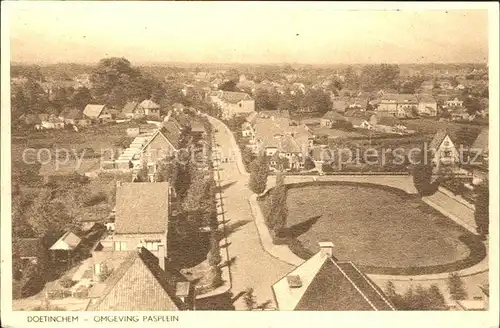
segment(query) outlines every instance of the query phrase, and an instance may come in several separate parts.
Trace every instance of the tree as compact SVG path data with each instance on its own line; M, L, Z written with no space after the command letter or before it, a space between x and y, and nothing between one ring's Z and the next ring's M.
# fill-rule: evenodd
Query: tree
M413 183L420 195L428 195L432 190L432 182L433 166L429 163L430 153L428 153L426 157L423 150L419 154L418 158L414 159L415 161L412 170Z
M77 230L78 224L75 218L71 217L65 205L60 201L56 199L52 199L52 192L47 189L43 189L38 194L33 201L33 202L26 215L28 222L38 237L43 237L51 233L56 234L64 231L73 230Z
M466 97L463 103L463 105L466 109L469 115L475 115L476 113L481 111L481 105L478 98L471 96L467 96L469 97Z
M455 273L450 273L450 274L447 281L448 288L450 295L453 300L463 300L467 298L467 293L465 288L464 283L461 278L458 274L454 272Z
M303 100L302 98L301 106L305 108L309 108L313 111L325 114L324 113L328 112L331 108L331 101L329 96L321 90L310 89L306 91Z
M489 188L488 179L481 184L481 185L477 187L477 196L475 204L475 220L477 228L477 231L483 238L489 234Z
M386 295L397 310L415 310L419 311L426 310L446 310L447 308L444 297L439 289L438 285L433 284L426 288L418 284L415 289L410 285L403 295L397 293L393 283L389 281L386 285Z
M81 88L78 88L73 94L70 101L71 106L83 111L86 105L92 103L93 99L91 93L89 89L85 87Z
M279 172L276 176L276 185L272 190L270 195L271 199L270 212L268 216L268 224L270 228L274 231L277 236L282 236L286 226L288 211L286 201L286 196L287 192L285 183L284 182L285 177L283 173Z
M247 288L244 294L243 299L245 306L247 310L254 310L257 304L256 298L254 294L254 289L252 288Z
M269 166L268 161L266 154L261 154L252 162L250 170L249 188L255 193L259 194L263 192L266 187L269 170Z
M236 86L237 84L237 80L230 80L225 82L219 86L219 90L235 92L240 91Z
M209 265L212 266L217 266L221 263L221 259L219 242L217 237L216 230L212 230L211 232L210 241L210 250L207 257Z

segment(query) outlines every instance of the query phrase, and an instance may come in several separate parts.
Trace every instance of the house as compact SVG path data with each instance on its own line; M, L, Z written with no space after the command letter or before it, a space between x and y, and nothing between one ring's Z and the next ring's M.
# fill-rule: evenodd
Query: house
M138 102L134 101L128 101L123 108L121 113L126 117L128 118L132 118L137 117L141 115L141 111L138 111L137 108L139 104Z
M383 291L351 262L338 262L333 255L333 242L320 242L320 251L272 285L272 289L277 306L280 311L305 310L338 311L392 311L396 310Z
M62 111L59 116L59 120L60 119L66 124L70 124L75 126L84 127L90 125L91 123L90 119L86 118L81 111L75 108L70 108L72 109L67 109Z
M469 159L472 170L473 181L474 186L480 184L488 179L489 173L489 128L483 128L469 150Z
M452 107L462 107L463 105L463 101L458 99L456 96L454 99L450 100L446 100L445 102L445 106L449 108Z
M193 138L194 142L196 142L204 138L205 135L206 137L206 132L204 124L200 121L198 120L194 120L191 124L190 134Z
M91 311L165 311L194 310L195 300L192 286L181 274L168 267L163 252L156 256L142 246L136 250L130 251L121 263L104 282L96 284L91 291L91 300L86 310Z
M359 111L351 110L346 112L345 114L347 121L351 122L354 127L359 127L371 129L374 125L378 124L379 118L378 113L371 111Z
M150 116L159 119L160 117L160 106L152 100L150 99L145 99L147 100L143 100L137 107L140 113L144 113L145 116Z
M46 119L42 119L41 122L41 128L44 129L63 129L65 126L65 124L63 120L58 117L55 116L55 115L51 115Z
M320 124L321 126L330 127L338 123L338 122L342 122L346 121L346 118L342 115L335 111L328 111L320 120Z
M469 114L466 108L462 107L452 107L452 108L449 112L450 116L452 121L473 120L475 116Z
M459 154L450 136L446 130L439 130L435 135L430 143L428 148L432 153L433 156L432 161L433 164L438 167L442 165L451 166L455 164L459 163Z
M149 177L152 182L153 179L158 167L158 162L166 158L174 156L180 147L180 140L181 136L180 132L173 126L172 122L164 122L162 128L158 130L150 137L148 141L138 153L147 164L150 172Z
M232 92L219 90L214 92L210 93L210 100L221 108L223 117L230 118L236 115L247 114L255 111L255 100L250 97L247 93L239 92Z
M431 96L433 95L423 94L419 94L418 96L417 94L418 103L417 110L420 115L437 116L437 101Z
M109 110L106 105L92 104L88 104L85 108L83 112L83 114L87 117L92 120L95 120L101 122L113 119L113 118Z
M68 231L59 238L49 249L51 251L51 257L53 261L62 262L66 262L70 267L75 259L76 252L81 243L82 240L72 232Z
M290 164L286 169L299 169L303 167L305 158L303 154L308 147L311 146L314 137L305 126L294 126L290 125L290 120L283 118L266 118L258 117L255 122L254 129L254 135L250 141L250 148L256 153L261 151L266 153L266 155L271 157L276 154L281 158L287 160ZM279 165L278 161L270 160L271 169Z
M166 253L168 258L167 245L168 226L170 211L169 205L170 197L170 188L168 182L134 182L126 183L118 182L116 189L116 202L115 231L105 239L101 241L102 245L114 251L122 251L133 250L141 246L145 247L156 255L158 254L159 245L164 245Z
M381 116L398 116L398 110L409 108L418 107L418 101L417 97L411 94L383 94L380 99L380 101L376 110Z

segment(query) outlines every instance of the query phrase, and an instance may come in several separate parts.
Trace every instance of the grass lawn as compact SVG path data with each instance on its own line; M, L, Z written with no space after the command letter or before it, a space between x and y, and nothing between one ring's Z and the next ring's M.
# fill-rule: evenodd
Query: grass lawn
M318 135L325 135L330 137L341 138L356 138L363 137L364 135L354 131L347 131L336 129L329 128L327 127L318 126L311 129L313 130L313 134Z
M435 119L427 118L421 118L417 119L403 120L402 122L408 129L416 131L423 134L434 134L438 131L442 129L446 129L454 137L460 129L464 128L477 129L479 133L480 129L481 131L482 126L471 124L451 122L441 122Z
M288 226L293 235L300 241L305 248L315 253L319 250L318 241L328 240L335 244L334 255L340 260L348 260L365 267L390 267L397 268L429 266L450 263L467 258L470 252L469 247L458 239L466 232L451 221L435 211L416 198L376 187L348 185L327 185L323 186L308 186L289 189L287 199L288 211Z

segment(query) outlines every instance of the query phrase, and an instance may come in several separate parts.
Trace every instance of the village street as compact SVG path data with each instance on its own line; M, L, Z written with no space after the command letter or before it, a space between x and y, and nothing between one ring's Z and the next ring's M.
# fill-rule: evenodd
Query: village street
M271 307L275 307L271 286L294 267L269 255L262 247L260 239L248 201L251 192L247 187L248 177L240 173L235 162L222 163L219 164L223 201L223 205L226 220L230 220L226 227L229 243L229 256L234 259L231 265L232 287L233 296L239 296L248 288L253 288L258 306L269 301ZM210 121L218 132L214 133L216 142L219 146L221 153L228 155L232 150L231 137L223 125L214 119ZM236 310L246 310L242 297L239 297L234 304Z

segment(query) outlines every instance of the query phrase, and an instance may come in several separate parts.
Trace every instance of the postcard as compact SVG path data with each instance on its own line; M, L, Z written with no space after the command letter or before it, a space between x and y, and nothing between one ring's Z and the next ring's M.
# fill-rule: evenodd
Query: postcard
M6 327L140 325L269 327L319 325L344 327L389 326L498 327L498 245L498 62L498 6L492 3L204 2L70 2L2 2L2 322Z

